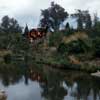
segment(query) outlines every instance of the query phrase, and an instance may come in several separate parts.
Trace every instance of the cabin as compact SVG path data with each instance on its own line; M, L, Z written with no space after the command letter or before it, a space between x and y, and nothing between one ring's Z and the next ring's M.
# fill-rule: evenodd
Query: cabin
M37 40L39 40L43 39L44 36L45 38L48 31L48 26L46 26L46 27L34 29L31 29L28 33L28 38L32 44L34 42Z

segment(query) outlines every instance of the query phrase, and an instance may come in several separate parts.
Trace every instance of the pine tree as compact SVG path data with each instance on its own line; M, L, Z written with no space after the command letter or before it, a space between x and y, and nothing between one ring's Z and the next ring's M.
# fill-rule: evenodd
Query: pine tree
M65 29L68 30L70 29L70 26L68 22L67 22L65 26Z
M23 36L27 38L28 36L29 29L28 28L28 27L26 23L26 27L25 27Z
M71 15L72 17L77 19L77 28L78 30L82 30L83 28L83 11L82 11L79 9L78 9L75 11L77 12Z
M98 22L98 17L96 12L94 15L94 23L93 21L94 25L92 26L96 27Z
M88 30L90 30L92 27L92 22L90 14L88 13L86 16L86 27L84 27Z

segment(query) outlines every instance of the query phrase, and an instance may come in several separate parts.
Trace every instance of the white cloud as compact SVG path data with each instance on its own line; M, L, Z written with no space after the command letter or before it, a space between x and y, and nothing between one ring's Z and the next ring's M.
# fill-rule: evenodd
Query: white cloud
M33 27L38 25L40 17L40 15L41 11L39 10L47 8L50 6L50 2L53 1L53 0L0 0L0 18L2 18L2 16L7 15L12 16L10 17L14 17L21 23L19 24L25 25L27 22L30 27L33 26ZM67 10L70 14L71 13L75 12L75 9L81 9L85 10L89 9L91 13L97 12L100 17L100 0L54 0L56 2L66 9L66 12Z

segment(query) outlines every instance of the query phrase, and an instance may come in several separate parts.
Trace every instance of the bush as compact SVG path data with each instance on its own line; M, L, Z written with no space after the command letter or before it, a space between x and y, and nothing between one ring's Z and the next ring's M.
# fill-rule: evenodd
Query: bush
M73 41L67 45L68 51L70 53L75 53L76 54L85 52L84 51L84 50L81 43L79 42L81 41Z
M49 38L49 46L58 46L61 42L63 34L59 32L54 32L56 33L52 33Z
M60 44L57 50L58 50L59 53L64 54L66 52L72 54L76 54L88 52L90 50L90 46L82 40L76 40L74 41L73 41L67 44L63 43L60 43Z
M67 47L66 47L68 51L68 53L75 54L83 53L90 52L91 46L88 42L87 40L83 40L80 39L73 41L67 44Z
M7 64L11 62L11 54L7 54L4 56L4 60L6 64L7 62Z
M61 43L58 48L57 51L62 54L65 54L63 53L67 52L67 48L66 44L62 43Z

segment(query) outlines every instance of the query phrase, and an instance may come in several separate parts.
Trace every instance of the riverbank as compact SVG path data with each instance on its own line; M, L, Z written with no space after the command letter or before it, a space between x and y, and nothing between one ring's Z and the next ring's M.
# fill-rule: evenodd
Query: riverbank
M34 56L30 55L32 56L31 59L34 63L39 64L51 66L51 67L61 69L68 70L68 69L72 70L85 71L83 72L93 73L97 71L98 70L100 70L100 59L95 59L86 61L82 61L78 59L78 58L73 55L67 56L63 56L59 55L59 57L57 53L57 55L46 56L46 54L42 55L40 54L39 56L39 54ZM2 54L0 50L0 60L1 58L0 62L4 62L6 57L7 59L5 60L9 59L7 60L22 60L22 61L26 60L26 59L22 57L17 55L17 57L12 55L15 55L10 52L12 51L7 52L9 51L3 51ZM10 59L9 56L6 55L10 55ZM10 62L8 61L7 61L8 63ZM29 60L28 58L27 60ZM3 53L4 52L6 53ZM22 58L24 59L21 59Z
M98 66L94 66L92 67L87 64L79 65L81 64L74 64L68 63L70 64L66 63L68 64L62 64L54 63L50 62L52 63L48 62L50 63L46 62L42 62L38 61L35 63L47 65L52 67L53 68L61 69L62 71L62 69L65 70L74 70L86 72L91 73L95 72L99 69Z
M48 65L54 68L68 70L68 69L72 70L76 70L85 72L92 73L97 72L95 71L100 70L100 65L96 63L98 62L96 61L89 61L85 62L84 60L84 62L76 63L71 62L69 59L62 59L56 60L53 58L54 59L47 58L49 59L39 59L41 60L37 59L39 60L34 60L35 63L40 64Z
M92 76L100 77L100 71L98 71L94 73L91 73Z

